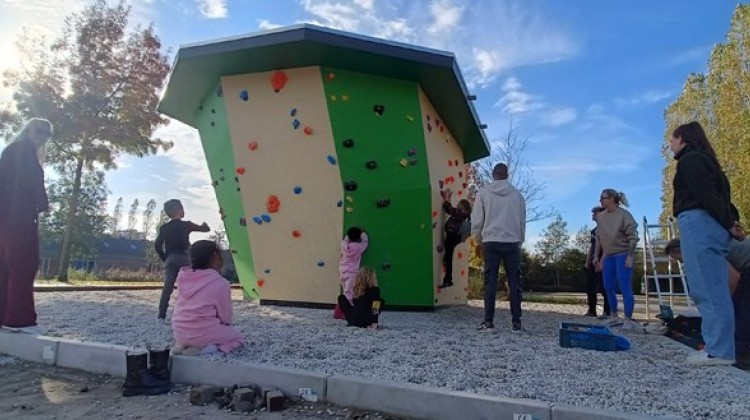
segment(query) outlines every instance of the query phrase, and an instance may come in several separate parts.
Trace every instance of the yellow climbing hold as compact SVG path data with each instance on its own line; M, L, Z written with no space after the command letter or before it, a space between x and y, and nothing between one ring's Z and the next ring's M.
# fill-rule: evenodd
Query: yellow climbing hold
M337 98L335 95L331 95L330 97L331 101L335 101L334 102L338 99Z
M410 115L406 115L406 119L410 122L414 122L414 117Z
M345 207L347 208L345 209L347 213L351 213L353 212L353 208L349 207Z
M402 158L400 161L400 165L403 167L407 167L409 165L409 161L405 158Z
M343 101L347 101L349 100L349 96L347 95L342 95L342 99Z
M350 203L352 203L354 200L352 196L346 196L346 201Z
M424 230L425 228L425 224L421 224L420 227L420 229Z

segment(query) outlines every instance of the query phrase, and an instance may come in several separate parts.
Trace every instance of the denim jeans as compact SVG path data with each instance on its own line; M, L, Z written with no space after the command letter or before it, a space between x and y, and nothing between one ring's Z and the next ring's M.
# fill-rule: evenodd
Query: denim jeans
M617 291L618 286L623 297L624 314L626 318L631 318L634 310L634 297L632 287L632 281L633 267L628 268L624 266L627 258L627 253L620 253L622 254L605 255L602 262L603 268L603 281L609 307L612 314L618 313Z
M707 353L712 356L727 359L735 359L735 321L732 300L728 283L728 265L726 259L731 238L730 233L703 209L686 210L678 215L678 223L681 235L681 247L689 293L697 306L702 318L701 330L706 346Z
M740 281L732 297L734 305L735 321L735 338L736 354L746 355L750 354L750 268L741 273Z
M511 313L513 322L521 320L521 303L522 297L519 274L519 270L521 255L521 243L513 243L486 242L482 244L482 250L484 261L484 280L485 292L484 296L485 314L485 321L490 322L494 322L494 316L496 300L497 285L499 274L499 268L502 260L508 280L508 289L510 294L511 304Z
M158 318L165 319L167 314L167 310L171 296L174 290L175 282L181 268L190 265L188 254L170 254L166 259L164 268L165 274L165 280L163 289L161 295L158 311Z

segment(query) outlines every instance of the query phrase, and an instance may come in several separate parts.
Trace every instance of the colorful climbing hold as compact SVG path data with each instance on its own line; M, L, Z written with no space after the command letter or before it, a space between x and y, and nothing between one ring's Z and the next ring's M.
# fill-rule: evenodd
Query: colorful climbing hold
M236 171L239 175L243 175L245 172L245 168L243 167L238 167L236 170Z
M386 262L382 264L381 267L384 271L388 271L392 268L390 263Z
M465 270L461 270L460 274L461 276L465 276L466 273Z
M420 227L421 230L424 230L426 228L425 224L421 224Z
M379 198L381 199L377 199L376 204L378 208L384 208L388 206L391 202L392 201L388 198Z
M432 214L432 216L433 218L438 216L438 212L437 211L433 211Z
M337 205L337 207L341 208L343 205L343 200L338 200Z
M290 112L290 116L295 117L297 113L297 109L296 108L292 108Z
M331 101L335 102L336 100L337 102L337 98L336 95L331 95L330 97Z
M246 218L243 217L239 219L239 222L240 226L247 226L247 223Z
M238 177L234 177L235 182L239 183L237 182L239 182L239 178Z
M463 254L462 252L458 252L457 255L458 259L462 259L463 258Z
M418 160L417 159L413 159L409 161L409 165L412 166L416 166L418 162Z
M216 187L217 185L218 187L218 182L219 181L215 180L212 182L212 186Z
M344 102L345 100L345 102L349 100L351 98L348 95L344 94L345 95L341 95L343 96L341 97Z
M414 117L410 115L406 115L406 120L410 122L414 122Z
M275 72L271 79L271 83L274 90L277 93L284 88L288 80L288 77L285 72L280 70Z
M460 189L457 193L457 194L460 198L463 194L463 191L461 190Z
M258 146L257 142L253 141L253 142L248 143L248 146L249 150L254 151L258 148Z
M335 73L331 72L329 74L328 72L327 78L330 82L331 81L335 79Z
M468 185L467 183L463 183L462 186L465 190L468 186Z
M385 108L383 105L379 105L377 104L373 106L373 110L376 115L381 116L383 115Z
M292 236L295 238L297 238L301 237L301 233L297 230L295 230L292 232Z
M438 253L442 253L444 249L442 245L438 245L436 248L436 250Z
M403 167L407 167L409 163L409 162L406 158L402 158L399 163Z
M223 95L223 88L220 84L216 90L216 93L217 97L222 97Z
M350 138L343 141L343 146L346 148L352 148L354 145L354 140Z
M253 218L253 222L254 222L259 225L261 225L263 222L261 218L257 216L256 216L254 217Z
M295 130L299 128L300 124L300 122L296 119L294 119L292 123L293 127Z
M459 165L459 161L457 160L455 160L454 163L457 168Z
M293 189L294 194L298 194L297 195L302 193L302 187L300 186L295 186Z
M248 101L249 97L247 90L242 90L239 95L240 98L244 101Z
M358 186L356 181L346 181L344 185L344 189L347 191L356 191L356 190Z
M312 135L313 133L313 129L309 126L305 126L303 130L306 135Z
M377 162L373 160L372 161L368 161L365 165L367 169L373 170L377 168Z
M334 156L330 155L328 155L327 158L328 162L332 165L335 165L337 162Z
M271 273L271 269L265 269L264 272L265 274L269 274Z
M448 166L451 167L453 166L453 160L449 160L448 162Z
M266 210L270 213L277 213L280 209L280 202L279 198L275 195L270 195L267 197L266 204Z
M463 176L463 172L461 171L458 172L459 178L462 178Z
M351 196L347 196L345 197L347 202L352 203L354 202L354 198Z
M257 284L259 287L263 287L263 286L265 282L263 279L259 279L257 280Z
M428 122L427 126L428 132L431 132L432 131L432 127Z
M416 155L417 151L416 148L413 147L408 150L408 154L409 156L413 156Z
M443 180L439 180L438 185L439 185L439 189L441 189L441 191L444 187L444 182Z
M317 262L317 266L319 267L323 267L325 266L325 262L321 260Z
M438 224L437 222L433 222L432 224L432 228L434 229L436 228Z
M435 121L436 126L440 126L441 123L439 119L436 118Z
M431 119L431 117L428 113L426 116L426 120L429 122Z
M271 222L271 218L270 215L266 214L262 214L261 217L262 220L267 223Z
M213 128L215 126L215 122L213 121L212 120L210 124Z
M354 211L353 208L349 207L346 207L345 211L348 213L352 213Z

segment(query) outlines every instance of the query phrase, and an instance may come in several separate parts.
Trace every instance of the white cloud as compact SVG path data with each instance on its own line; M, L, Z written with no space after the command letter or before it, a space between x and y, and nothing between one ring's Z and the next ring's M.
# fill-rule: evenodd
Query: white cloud
M631 97L623 98L616 98L614 103L619 106L635 106L645 104L650 104L663 101L666 99L675 97L675 92L668 90L659 90L653 89L635 95Z
M258 19L258 27L263 30L269 30L278 28L284 26L282 25L273 23L269 21L264 19L260 19L259 21Z
M567 107L565 108L560 108L553 110L543 117L542 123L548 126L555 127L565 125L570 123L577 119L577 111L573 108Z
M226 18L228 15L227 0L197 0L198 6L201 14L205 17L209 19L217 19Z
M542 109L545 105L539 98L526 92L522 91L522 86L516 77L509 77L505 82L502 88L503 95L494 107L499 107L504 111L513 114L525 113Z
M454 30L460 23L464 9L462 7L453 5L449 0L439 0L431 2L430 6L430 14L434 20L433 24L429 26L427 32L432 35L441 34L445 32Z

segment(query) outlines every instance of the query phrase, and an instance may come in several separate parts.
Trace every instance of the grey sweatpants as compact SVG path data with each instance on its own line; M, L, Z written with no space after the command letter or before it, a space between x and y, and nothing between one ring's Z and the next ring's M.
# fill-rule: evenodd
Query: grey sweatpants
M165 277L164 286L161 295L158 312L159 310L158 318L165 319L171 295L174 289L176 279L180 269L185 266L189 266L189 258L187 254L170 254L165 261Z

